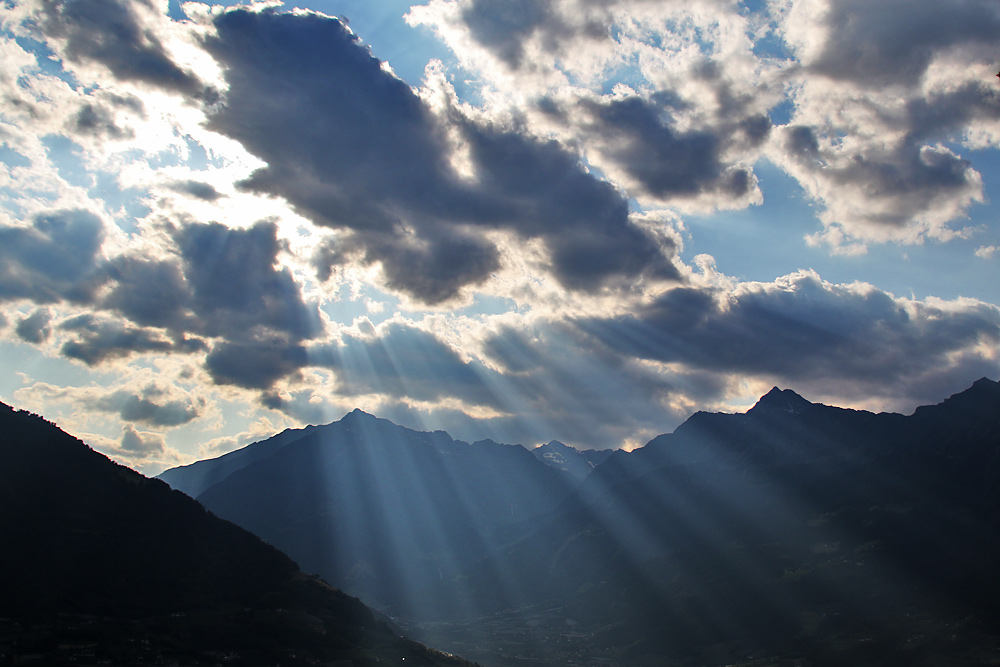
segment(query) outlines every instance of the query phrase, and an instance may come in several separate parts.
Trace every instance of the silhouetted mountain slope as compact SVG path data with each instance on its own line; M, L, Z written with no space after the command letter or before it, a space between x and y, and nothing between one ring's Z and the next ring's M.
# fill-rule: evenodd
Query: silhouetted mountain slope
M301 429L288 429L268 439L255 443L253 447L246 447L238 449L216 458L170 469L157 476L172 487L194 498L206 489L224 479L231 473L272 454L288 444L308 434L315 426L308 426Z
M471 603L451 583L464 574L469 564L494 553L511 539L513 527L552 508L569 493L568 478L537 460L526 448L483 441L471 445L451 439L445 432L418 433L356 410L338 422L316 428L274 452L234 472L199 495L198 500L215 513L242 526L293 556L304 567L367 601L406 616L468 613Z
M227 664L315 664L319 661L347 660L356 665L375 664L381 657L434 666L468 664L444 657L397 636L387 623L357 600L302 574L289 558L246 531L211 514L188 496L112 462L42 418L0 404L0 635L0 654L18 664L17 656L49 665L82 661L124 664L171 660L193 665L218 663L224 654Z
M407 615L428 641L494 665L523 664L510 655L546 664L570 664L587 656L633 665L701 665L745 661L748 654L808 665L891 665L980 664L1000 645L999 500L1000 473L1000 384L985 379L938 405L919 408L913 415L879 414L815 404L788 390L773 389L745 414L696 413L677 429L632 452L614 451L581 480L550 468L555 458L576 456L552 442L537 454L493 443L458 444L442 433L418 433L356 411L338 423L319 428L231 474L199 496L209 507L260 534L337 583ZM451 624L430 623L451 613Z

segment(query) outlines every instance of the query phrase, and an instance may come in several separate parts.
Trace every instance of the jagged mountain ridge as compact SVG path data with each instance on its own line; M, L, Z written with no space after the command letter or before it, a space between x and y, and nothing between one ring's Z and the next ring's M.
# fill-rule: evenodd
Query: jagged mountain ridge
M0 552L0 657L17 665L21 656L38 664L145 664L155 662L194 665L225 663L234 665L346 663L373 666L388 658L427 665L468 665L401 638L388 621L356 600L300 572L292 560L243 529L215 517L187 496L115 463L43 419L0 403L0 531L4 545Z
M695 665L707 661L718 646L731 646L730 658L745 650L772 651L821 664L976 664L999 637L975 635L997 624L996 596L1000 591L995 562L1000 555L998 485L1000 454L1000 384L982 379L970 389L911 415L875 414L812 404L791 393L772 391L747 413L732 415L697 413L671 435L658 437L638 451L615 453L538 529L509 552L508 569L529 573L525 587L543 598L565 599L575 619L587 619L596 633L607 632L607 642L673 657L682 654ZM971 653L923 662L963 617L976 629L968 639Z
M582 480L598 465L608 458L615 450L578 450L556 440L550 442L532 449L531 452L544 463L567 473L577 480Z
M443 432L417 432L355 410L339 421L312 429L301 437L248 464L201 492L196 498L215 513L244 527L293 556L303 568L317 573L347 591L396 614L414 616L430 602L452 615L469 606L447 583L464 574L469 566L512 541L517 526L556 506L571 490L570 477L538 460L526 448L485 441L470 444L454 440Z
M744 414L697 413L674 431L632 452L613 451L581 483L559 475L559 493L533 494L546 484L520 487L518 511L477 525L469 519L498 502L480 504L474 491L449 494L436 487L427 510L429 480L454 480L458 470L490 469L476 480L502 488L517 477L477 459L480 452L505 451L536 476L544 461L496 444L459 446L464 466L442 476L440 465L452 458L448 436L413 432L376 418L378 437L353 442L353 459L341 454L339 475L352 477L347 486L318 461L336 442L305 437L221 481L199 497L207 506L244 513L233 520L252 522L256 513L281 506L269 520L283 529L264 537L295 552L299 545L330 527L328 548L348 549L350 561L321 573L347 588L366 572L389 584L379 602L423 620L493 613L503 608L557 608L586 633L589 650L617 656L672 655L699 665L721 650L727 660L749 649L779 651L833 664L881 660L920 617L937 629L953 622L959 609L969 618L998 620L984 601L1000 590L990 564L997 555L997 463L1000 446L1000 384L984 379L940 404L918 409L913 415L877 414L811 403L793 392L775 388ZM418 456L419 466L371 467L363 442L397 459ZM536 635L522 630L520 640L554 664L550 638L525 619ZM384 490L400 492L393 510L372 523L371 506L386 508ZM295 469L313 471L309 485L278 487ZM454 648L462 639L435 627L424 637ZM929 644L921 639L905 657L918 661ZM831 625L830 610L854 620L845 627ZM315 502L320 489L339 487L344 493ZM835 648L823 633L838 633L850 649ZM404 565L378 552L402 547ZM488 646L492 639L482 633L466 643ZM465 510L441 511L452 503L466 503ZM296 451L298 465L285 458Z

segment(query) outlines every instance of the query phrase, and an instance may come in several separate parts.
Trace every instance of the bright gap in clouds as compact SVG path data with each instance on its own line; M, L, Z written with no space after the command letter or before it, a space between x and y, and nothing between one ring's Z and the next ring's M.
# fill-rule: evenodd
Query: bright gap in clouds
M442 428L467 441L488 437L532 446L554 438L581 447L634 446L671 429L695 410L747 406L775 384L839 405L908 411L1000 373L1000 249L1000 85L996 80L1000 8L957 0L892 0L892 12L912 20L886 23L883 5L839 0L794 3L525 0L514 14L504 0L431 0L423 4L326 0L295 7L155 6L131 0L51 3L22 0L4 7L0 165L0 277L1 399L46 415L144 472L236 447L306 421L330 421L359 406L412 427Z
M989 272L991 256L976 257L976 249L997 245L1000 240L995 209L987 205L974 205L967 219L959 223L968 230L965 236L945 242L930 240L909 245L870 244L859 254L833 255L826 246L808 241L823 228L816 217L817 206L795 180L767 161L755 164L755 171L765 195L760 205L740 210L689 216L686 221L689 228L682 257L690 264L698 254L706 253L714 258L718 271L742 280L768 282L778 275L786 275L802 269L814 269L827 280L837 283L868 282L900 297L953 299L965 297L1000 303L1000 282L984 279L984 270ZM994 152L987 152L974 161L984 177L987 202L1000 199L1000 160Z

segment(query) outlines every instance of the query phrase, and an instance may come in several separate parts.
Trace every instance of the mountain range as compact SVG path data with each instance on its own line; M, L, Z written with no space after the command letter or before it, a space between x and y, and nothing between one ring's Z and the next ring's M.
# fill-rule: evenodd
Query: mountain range
M68 664L281 665L381 665L389 662L444 667L470 664L402 638L387 618L318 579L303 574L290 558L238 526L216 517L186 495L113 462L40 417L0 405L0 664L64 665Z
M744 414L696 413L675 430L633 451L581 452L555 441L533 450L489 441L464 443L445 434L414 431L356 410L335 423L287 431L224 456L166 471L159 478L293 557L302 567L391 615L422 640L489 665L572 664L595 660L629 665L760 664L845 665L969 665L997 659L1000 587L1000 384L983 378L961 393L907 416L843 409L810 402L791 391L775 388Z
M965 391L906 416L843 409L810 402L789 390L773 389L745 414L696 413L681 426L633 451L581 452L556 441L533 449L487 441L466 444L440 432L418 432L356 410L333 424L290 430L227 455L165 472L155 481L112 462L40 417L0 404L0 658L4 664L386 664L463 665L465 661L423 646L432 645L494 667L510 665L911 665L921 667L997 664L1000 633L1000 384L982 378Z

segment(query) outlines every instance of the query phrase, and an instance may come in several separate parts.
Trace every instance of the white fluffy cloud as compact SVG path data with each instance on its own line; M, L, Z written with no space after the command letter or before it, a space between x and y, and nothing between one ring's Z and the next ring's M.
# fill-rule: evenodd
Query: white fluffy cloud
M549 132L583 151L585 157L637 196L684 210L741 207L760 201L752 165L763 153L793 176L822 207L825 230L814 237L839 249L871 242L917 242L928 237L945 241L955 236L969 207L983 201L983 184L974 164L962 156L963 145L997 146L1000 136L994 58L1000 43L1000 9L995 4L963 0L864 2L853 0L813 0L769 3L754 12L737 2L688 3L541 1L466 0L435 2L411 10L410 22L432 26L455 52L463 66L485 80L486 95L493 106L520 108L537 132ZM629 82L610 92L609 81Z

